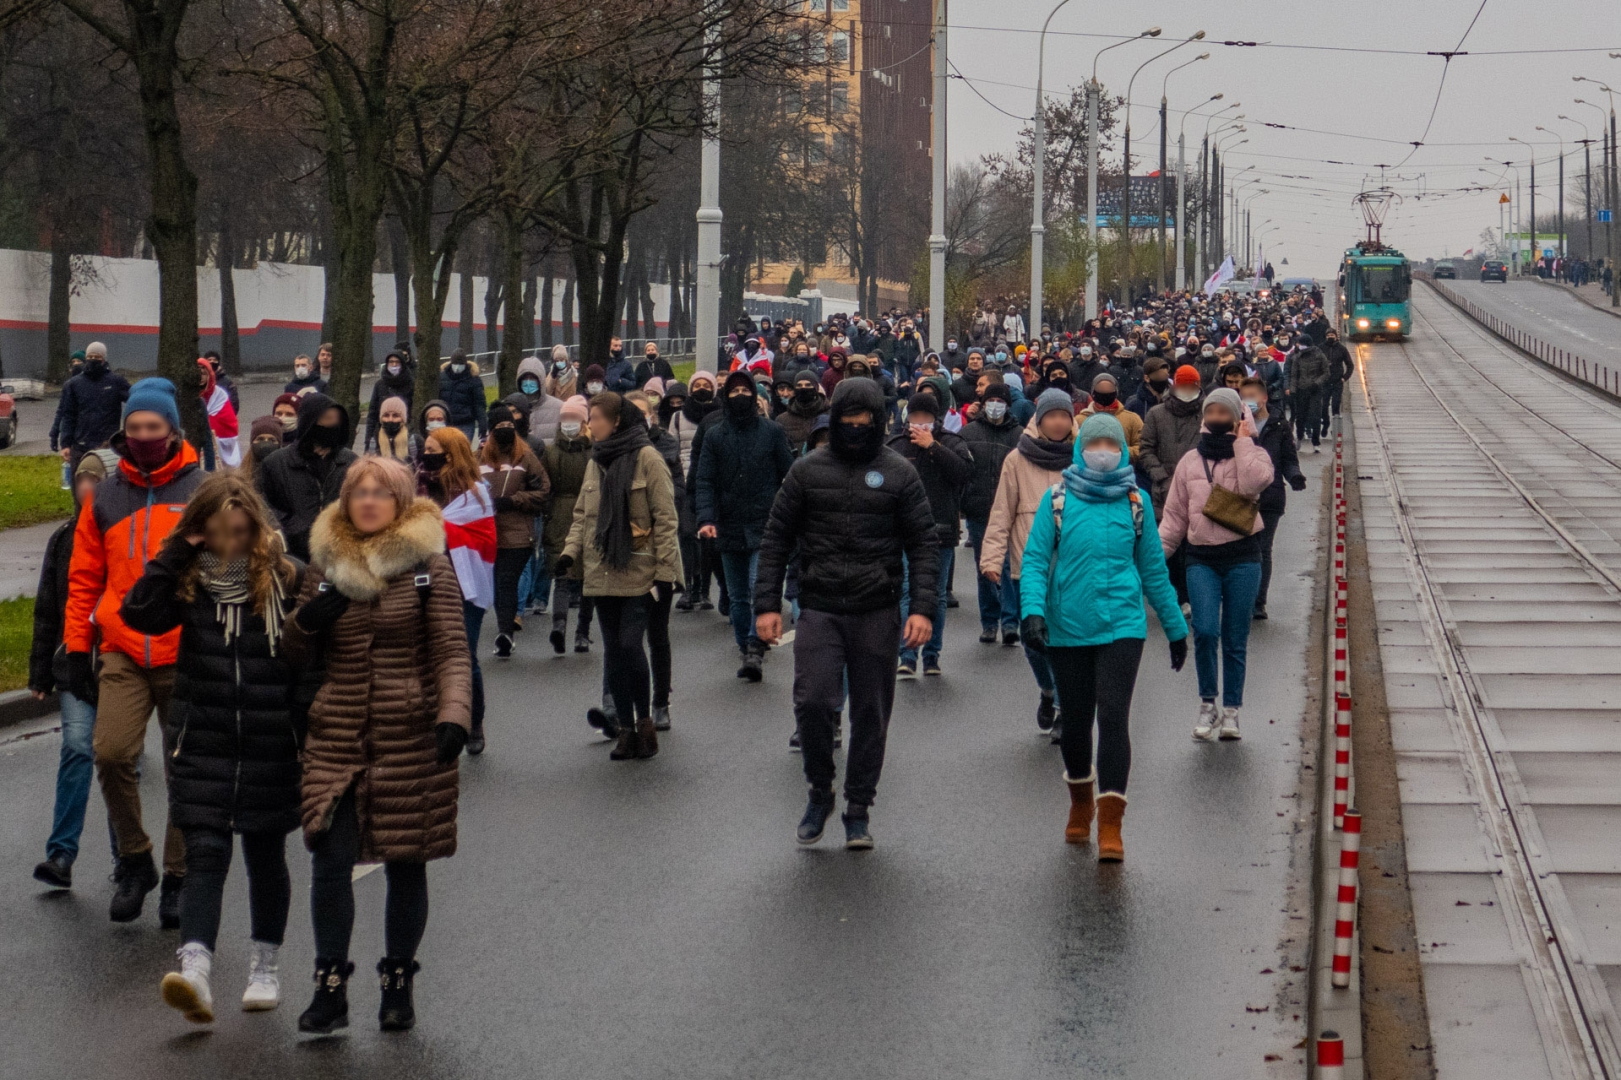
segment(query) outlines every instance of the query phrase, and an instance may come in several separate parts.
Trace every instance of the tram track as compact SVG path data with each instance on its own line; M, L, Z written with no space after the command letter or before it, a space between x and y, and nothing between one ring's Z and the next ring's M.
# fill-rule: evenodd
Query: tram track
M1507 748L1485 686L1473 666L1448 597L1437 579L1421 526L1415 526L1413 509L1440 500L1448 482L1420 465L1400 465L1391 447L1436 415L1428 407L1432 402L1476 458L1557 542L1567 556L1602 588L1608 600L1621 606L1621 577L1575 531L1594 524L1567 523L1517 476L1475 430L1484 418L1460 416L1459 393L1415 354L1429 342L1439 342L1470 375L1496 392L1491 397L1518 424L1534 418L1536 428L1557 431L1556 444L1577 447L1587 462L1600 461L1611 485L1621 482L1621 464L1576 439L1537 412L1449 341L1434 318L1415 304L1423 335L1381 352L1401 358L1416 384L1376 392L1368 373L1369 348L1358 365L1361 386L1375 430L1372 449L1388 479L1388 492L1424 634L1441 677L1446 709L1476 804L1476 816L1496 864L1495 882L1552 1076L1560 1078L1621 1078L1621 1033L1609 992L1588 951L1513 754ZM1437 458L1445 463L1448 440L1432 430ZM1380 380L1395 380L1407 372L1380 371ZM1604 408L1621 432L1621 413ZM1485 555L1492 541L1482 539L1479 549ZM1420 386L1422 394L1402 394Z

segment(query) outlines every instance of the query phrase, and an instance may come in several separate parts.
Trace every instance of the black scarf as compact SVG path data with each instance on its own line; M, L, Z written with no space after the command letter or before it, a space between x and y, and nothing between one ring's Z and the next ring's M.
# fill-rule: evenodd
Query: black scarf
M1236 436L1232 433L1220 434L1205 431L1201 433L1197 449L1202 458L1215 461L1230 459L1234 457L1234 444Z
M695 425L702 421L705 416L721 407L719 402L712 398L707 402L699 402L689 394L681 409L683 416L691 423Z
M1073 440L1068 439L1058 442L1036 437L1026 433L1020 436L1018 447L1019 451L1038 468L1049 471L1060 472L1071 465L1074 459Z
M614 570L623 570L628 566L632 553L632 532L630 518L630 497L639 449L650 445L648 430L638 411L633 417L628 410L617 431L607 439L593 444L591 454L602 476L600 499L594 543L605 562ZM635 411L627 402L624 408Z

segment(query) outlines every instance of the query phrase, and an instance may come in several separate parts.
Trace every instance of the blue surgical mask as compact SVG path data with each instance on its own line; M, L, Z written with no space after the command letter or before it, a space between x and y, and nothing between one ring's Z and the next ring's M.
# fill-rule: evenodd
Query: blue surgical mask
M1119 468L1121 460L1121 452L1117 449L1100 448L1102 449L1083 449L1083 459L1087 467L1096 472L1112 472Z
M520 381L520 388L523 393L531 395L538 393L540 389L539 381L531 378Z

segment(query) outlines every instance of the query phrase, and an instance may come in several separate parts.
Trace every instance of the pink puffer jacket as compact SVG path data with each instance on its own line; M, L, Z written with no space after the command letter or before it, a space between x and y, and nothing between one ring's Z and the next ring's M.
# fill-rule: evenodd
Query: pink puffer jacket
M1164 514L1158 526L1164 552L1171 555L1184 540L1195 546L1216 546L1244 538L1206 517L1201 513L1212 489L1211 480L1227 489L1255 499L1272 483L1273 470L1269 454L1247 435L1234 440L1234 458L1210 462L1212 476L1207 480L1204 461L1196 448L1187 452L1177 464L1166 499ZM1257 532L1263 527L1258 511L1253 529Z

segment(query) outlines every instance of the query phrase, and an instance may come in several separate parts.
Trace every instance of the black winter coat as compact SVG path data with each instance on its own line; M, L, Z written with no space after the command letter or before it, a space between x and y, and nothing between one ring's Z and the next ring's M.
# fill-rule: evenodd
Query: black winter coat
M414 375L403 363L401 373L397 376L390 376L385 369L373 385L369 403L366 421L364 445L371 446L376 440L380 425L379 415L381 404L391 397L400 397L405 401L407 419L415 415L413 407L414 387Z
M1312 393L1327 389L1331 382L1330 362L1323 351L1313 346L1296 352L1287 366L1287 381L1290 392Z
M1268 421L1261 431L1256 441L1268 454L1273 464L1273 478L1269 486L1259 495L1259 509L1283 513L1286 503L1285 483L1303 475L1298 465L1298 448L1291 425L1277 412L1269 412Z
M922 479L908 461L886 447L869 463L846 462L824 447L801 458L788 473L773 503L760 550L754 599L754 613L780 612L785 565L798 544L798 601L803 608L838 614L859 614L898 606L903 584L903 552L909 564L910 611L927 613L935 610L939 561L938 533Z
M309 532L321 510L337 498L349 466L359 458L346 444L352 436L345 413L345 445L322 457L315 454L311 434L319 419L335 402L321 393L304 396L300 404L294 442L271 454L255 472L256 485L278 520L290 554L299 559L308 559Z
M1355 364L1351 351L1341 342L1337 341L1323 345L1323 351L1328 360L1329 368L1328 384L1330 388L1335 382L1344 383L1355 376Z
M636 366L634 373L635 388L641 388L652 378L656 377L664 380L666 386L676 378L672 367L669 362L660 355L650 359L644 357Z
M474 365L470 363L461 375L454 374L448 363L441 368L439 380L438 397L446 403L449 409L447 424L458 427L473 426L477 434L482 435L487 429L486 413L487 407L483 383Z
M830 405L826 395L819 394L815 403L808 406L802 404L796 399L781 413L775 418L775 422L784 430L794 456L799 457L809 440L811 430L817 417L829 412Z
M695 510L699 526L714 525L718 528L718 549L726 553L758 550L777 490L793 463L793 454L783 429L762 417L753 416L741 427L727 418L701 428L703 443L694 446L693 470L696 478Z
M973 452L960 434L945 431L938 421L933 428L934 444L926 450L913 443L907 433L891 437L887 446L912 464L921 478L936 524L939 546L954 547L960 540L961 501L970 479L974 464Z
M58 429L58 446L91 449L104 446L121 427L123 406L130 392L130 385L124 377L110 370L105 370L95 377L88 369L70 378L63 388L60 406L60 425Z
M686 490L686 479L681 466L679 440L664 428L655 424L650 426L649 435L652 446L658 451L668 467L672 480L675 506L677 510L679 535L691 536L697 528Z
M962 515L970 520L985 521L989 518L1005 457L1017 446L1022 429L1009 411L1001 424L992 424L982 415L965 426L960 433L972 454L972 468L968 485L961 498Z
M77 523L76 515L55 529L46 544L34 609L33 637L30 653L28 688L48 694L67 685L66 655L62 645L74 536Z
M180 627L180 642L169 722L177 737L167 764L171 822L179 827L286 834L301 822L301 749L308 705L317 689L282 657L271 654L263 616L248 613L238 636L228 644L211 598L199 587L192 602L181 601L176 594L179 581L196 555L190 545L176 537L167 542L123 600L121 615L129 627L154 636ZM299 586L296 582L288 588L288 597L297 598Z
M302 380L295 378L287 382L284 387L283 393L297 394L307 388L313 388L315 392L326 394L328 390L328 382L319 375L318 371L312 370L311 374Z

